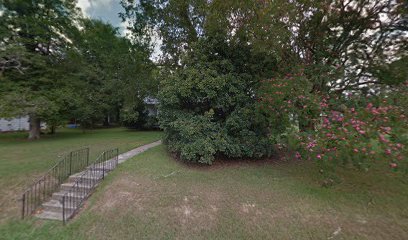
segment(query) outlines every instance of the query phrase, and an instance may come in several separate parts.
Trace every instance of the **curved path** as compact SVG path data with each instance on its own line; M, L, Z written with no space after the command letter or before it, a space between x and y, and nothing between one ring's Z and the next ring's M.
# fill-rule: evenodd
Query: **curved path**
M160 145L163 142L160 140L149 144L144 145L121 154L118 157L118 163L120 164L124 162L130 158L134 157L134 156L139 154L153 147Z

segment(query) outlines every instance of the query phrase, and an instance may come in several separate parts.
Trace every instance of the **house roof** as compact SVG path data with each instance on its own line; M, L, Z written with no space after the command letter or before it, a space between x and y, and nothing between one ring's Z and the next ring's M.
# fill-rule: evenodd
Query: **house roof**
M157 98L149 97L145 97L143 101L144 101L145 104L154 105L155 105L159 104L159 100Z

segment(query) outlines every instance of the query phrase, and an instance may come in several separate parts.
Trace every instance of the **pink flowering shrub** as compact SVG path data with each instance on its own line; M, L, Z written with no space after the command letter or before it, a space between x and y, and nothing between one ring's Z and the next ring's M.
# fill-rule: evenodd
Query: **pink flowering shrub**
M363 170L368 170L371 165L378 164L387 165L391 170L407 172L408 168L408 129L407 110L404 105L407 101L397 100L402 104L396 104L396 99L386 96L379 96L367 98L360 96L331 96L313 92L309 82L301 73L264 81L259 99L259 108L262 113L268 115L270 120L270 135L277 145L286 147L295 152L294 156L298 159L310 159L316 162L326 176L334 174L337 166L347 167L351 166ZM290 144L289 134L292 140Z
M315 159L325 171L333 172L338 165L347 166L353 166L359 169L366 170L373 164L385 164L394 170L401 170L406 171L408 168L406 139L407 129L407 117L400 107L389 105L385 102L376 106L370 102L364 107L345 107L340 111L332 110L328 107L322 111L322 120L320 125L314 134L309 134L309 138L301 144L304 150L303 152L308 158Z

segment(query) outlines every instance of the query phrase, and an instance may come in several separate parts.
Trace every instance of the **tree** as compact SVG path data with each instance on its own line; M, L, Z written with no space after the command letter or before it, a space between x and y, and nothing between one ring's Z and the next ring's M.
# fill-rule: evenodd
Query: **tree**
M71 58L76 62L69 63L77 66L72 70L77 72L78 79L76 89L81 92L82 102L78 103L73 116L81 122L83 126L91 126L102 119L106 119L113 116L119 118L123 108L132 108L141 105L144 97L157 91L157 84L152 77L152 71L155 67L149 59L149 52L144 47L132 42L128 39L119 35L118 29L104 22L97 20L83 19L83 27L76 41L76 48ZM105 124L109 124L105 120Z
M84 129L111 117L119 121L121 109L125 106L138 104L143 97L157 91L157 85L151 76L154 66L149 59L149 50L142 45L120 36L118 30L110 25L101 21L80 18L79 11L74 0L60 0L14 1L2 0L0 7L3 11L1 17L1 40L0 47L2 51L0 57L1 96L0 111L3 116L11 117L21 115L28 115L30 119L29 139L36 139L40 137L40 123L45 121L53 133L56 126L63 124L67 119L76 118Z
M277 73L291 73L292 67L302 66L306 69L305 74L314 86L312 91L358 91L367 86L372 90L382 84L371 70L385 62L392 62L406 55L407 38L405 25L407 13L406 2L390 0L360 1L350 0L346 1L330 0L308 1L271 1L267 0L247 1L163 0L144 0L140 2L121 0L126 12L121 15L131 22L136 35L149 33L146 29L152 29L157 31L162 41L163 62L178 67L182 53L191 50L191 44L199 39L217 35L228 41L253 46L254 51L258 51L268 56L273 55L279 63L279 68L273 70Z
M285 121L284 125L290 128L297 120L303 132L314 129L322 112L316 99L329 94L334 99L342 98L345 93L353 92L360 96L377 95L386 86L387 91L400 84L406 76L397 69L402 69L406 51L406 4L402 1L383 0L367 1L348 1L328 0L310 1L260 0L256 1L156 0L143 0L139 1L121 0L124 10L123 19L129 21L136 39L154 39L157 34L161 41L163 71L165 75L160 89L161 105L161 125L164 129L169 147L186 159L210 163L216 154L224 154L228 156L252 156L242 152L236 155L231 149L244 149L252 144L249 136L245 146L226 126L234 121L246 131L253 133L263 141L267 135L274 141L287 130L279 125L281 120ZM269 84L266 91L283 96L273 96L281 105L271 106L276 111L261 110L259 115L257 101L266 90L258 87L271 79L282 79L286 81ZM300 90L283 94L278 90L295 74L300 74L299 79L291 88ZM263 115L273 115L273 121L263 126ZM282 112L286 103L293 104L293 112ZM302 93L296 101L292 99L296 93ZM306 96L312 105L304 104ZM257 118L249 119L248 112Z
M4 31L1 35L0 46L4 51L2 55L2 64L1 87L2 108L0 109L3 115L20 115L24 114L29 116L30 126L29 139L36 139L40 137L40 127L41 121L53 116L59 111L59 97L65 83L58 80L61 73L56 72L55 68L64 58L64 52L72 45L70 40L76 33L75 19L79 15L75 0L47 0L29 1L19 0L15 1L1 0L0 7L3 12L0 19Z
M231 45L221 39L202 39L192 45L193 51L188 52L182 59L183 68L176 69L173 73L164 70L159 92L160 106L159 122L165 133L165 141L168 145L170 150L178 153L183 160L198 162L208 164L212 163L216 155L222 155L233 158L245 157L256 158L269 155L272 150L268 139L264 116L258 114L254 107L256 103L255 93L260 78L258 74L263 72L262 62L255 64L254 60L259 60L258 56L253 56L249 48Z

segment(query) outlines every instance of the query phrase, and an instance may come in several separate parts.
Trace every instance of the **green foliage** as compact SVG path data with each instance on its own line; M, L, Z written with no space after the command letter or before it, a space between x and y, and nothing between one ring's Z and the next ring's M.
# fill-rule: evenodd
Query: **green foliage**
M324 92L335 90L339 92L348 90L365 91L363 85L377 86L383 83L377 78L368 80L366 76L372 76L377 71L372 66L380 66L405 56L407 43L406 26L407 7L404 1L385 1L381 0L363 1L347 1L321 0L291 1L283 0L269 1L215 0L211 1L203 0L188 1L184 0L121 0L124 9L123 18L134 22L133 35L137 37L146 36L153 38L152 34L158 34L162 41L163 62L168 66L178 67L185 51L194 51L194 44L200 39L218 38L233 44L238 44L242 47L251 46L253 53L258 51L261 65L262 56L274 56L278 67L268 69L278 74L284 74L290 72L293 66L304 65L307 78L313 85L313 91Z
M374 74L380 81L381 83L394 86L397 85L404 83L408 78L408 56L406 56L389 64L383 64L379 66L376 66L371 70Z
M319 128L324 105L330 104L333 111L339 111L345 101L339 101L345 93L352 92L362 98L383 91L394 91L397 84L405 81L404 54L407 40L404 30L405 5L401 2L373 1L288 1L284 0L268 1L143 0L139 1L121 0L125 10L121 17L136 23L133 28L134 37L149 34L149 29L158 34L162 41L163 82L160 91L161 108L160 122L166 133L166 138L171 150L179 152L182 158L195 161L210 163L217 153L232 157L248 156L253 157L267 154L264 139L276 144L290 145L295 149L301 135L305 133L313 135ZM388 49L393 49L393 54L388 53ZM264 81L259 89L260 79Z
M164 72L159 94L160 101L159 116L160 125L165 130L165 140L172 151L179 153L182 159L203 163L211 164L217 154L235 158L242 157L258 157L267 156L270 152L270 146L266 136L264 116L258 113L255 108L256 102L254 95L258 80L252 78L248 71L235 64L236 59L228 59L221 50L218 55L208 54L210 50L218 51L211 41L200 41L196 46L196 51L187 54L183 60L185 67L177 70L173 73Z
M133 106L130 108L123 108L121 113L122 119L121 119L124 126L130 128L141 129L145 128L148 120L148 113L146 109L143 101L139 101L134 104L137 104Z
M1 107L0 112L1 116L10 116L29 115L32 121L40 124L40 120L49 120L50 125L58 124L61 120L65 102L64 94L70 89L61 78L65 73L59 71L59 66L64 60L63 53L72 46L70 39L78 33L74 20L79 15L76 6L76 1L62 1L58 0L44 1L0 1L2 29L3 30L0 41L2 52L0 61L2 66L0 78L1 87L0 92ZM31 138L39 138L39 126L35 126L30 133Z
M91 127L109 117L119 122L121 107L134 104L144 97L157 91L157 83L151 77L154 66L149 59L149 50L140 45L132 43L129 39L119 36L118 30L110 25L98 20L82 19L74 0L28 1L15 1L1 0L0 5L1 13L0 56L0 115L4 117L13 117L23 115L28 115L33 119L40 120L52 127L60 125L70 119L75 119L85 128ZM39 127L36 134L39 138Z
M157 129L155 130L159 129L159 125L158 118L157 116L147 116L146 122L143 127L145 129L152 130Z

